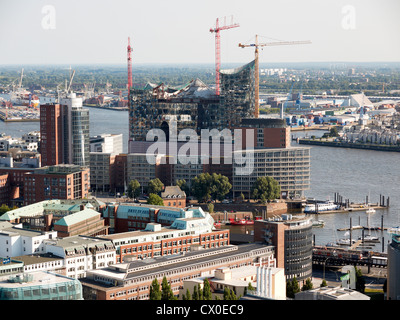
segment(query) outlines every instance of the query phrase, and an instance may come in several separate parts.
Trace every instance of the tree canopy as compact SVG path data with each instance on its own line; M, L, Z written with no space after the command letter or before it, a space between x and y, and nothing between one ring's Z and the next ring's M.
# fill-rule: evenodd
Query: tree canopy
M147 201L148 204L163 206L164 204L163 199L159 196L157 194L151 193L148 198Z
M205 173L201 173L193 179L192 184L192 193L195 198L200 202L205 202L210 199L217 200L223 200L226 194L231 190L232 186L229 181L227 177L220 174L212 173L214 174Z
M155 178L155 179L150 180L148 184L148 191L149 195L150 193L157 194L157 195L164 189L164 185L159 178Z
M274 178L267 176L263 176L265 177L261 177L257 178L257 179L252 187L251 191L251 195L253 199L262 201L271 200L275 199L280 198L280 193L281 189L279 184Z
M127 191L129 199L130 198L137 198L140 194L140 183L135 179L136 180L131 180L129 183Z

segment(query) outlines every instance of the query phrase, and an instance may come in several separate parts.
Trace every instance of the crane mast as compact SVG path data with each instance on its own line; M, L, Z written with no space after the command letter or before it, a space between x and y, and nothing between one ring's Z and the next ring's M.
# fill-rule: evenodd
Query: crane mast
M255 43L251 44L243 44L239 43L239 47L243 48L248 47L255 47L255 110L254 114L255 118L259 118L259 47L270 46L287 45L310 44L311 44L311 41L307 40L303 41L280 41L265 43L259 43L258 40L258 35L256 35L255 38Z
M216 26L215 28L211 28L210 31L211 33L215 32L215 59L216 79L216 95L220 95L220 73L219 75L220 67L220 32L221 30L225 30L237 27L239 27L239 24L233 23L229 24L231 25L226 25L226 16L224 22L225 20L224 26L219 27L219 20L217 17L216 22Z
M130 37L128 37L127 55L128 71L128 96L129 94L130 89L132 86L132 60L131 56L132 48L130 44Z

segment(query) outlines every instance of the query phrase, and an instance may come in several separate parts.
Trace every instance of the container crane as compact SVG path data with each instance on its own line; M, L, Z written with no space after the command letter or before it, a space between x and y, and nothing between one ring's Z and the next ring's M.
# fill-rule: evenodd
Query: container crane
M239 27L239 24L233 23L229 24L231 25L226 25L226 16L224 19L224 26L219 27L219 20L217 17L216 22L216 26L215 28L211 28L210 31L211 33L215 32L215 55L216 75L216 95L220 95L220 73L219 75L220 67L220 32L221 30L225 30L237 27Z
M311 44L311 41L307 40L303 41L280 41L265 43L258 43L258 35L256 35L255 38L255 43L253 44L243 44L239 43L239 47L243 48L248 47L255 47L255 111L254 115L256 119L257 118L259 117L259 47L270 46L287 45L310 44Z

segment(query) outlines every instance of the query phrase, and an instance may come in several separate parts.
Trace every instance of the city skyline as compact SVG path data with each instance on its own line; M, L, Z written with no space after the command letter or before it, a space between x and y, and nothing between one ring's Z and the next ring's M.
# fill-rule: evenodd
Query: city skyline
M126 47L129 36L133 47L133 64L160 63L165 64L186 63L215 63L215 34L210 32L218 18L222 26L226 15L227 24L238 23L241 27L221 32L221 54L222 66L226 63L244 63L254 59L254 50L250 48L239 48L238 43L254 43L256 33L260 42L311 40L311 45L279 46L261 49L260 63L341 61L346 62L390 62L399 61L400 40L395 35L400 26L396 14L400 8L397 0L387 0L378 3L374 0L322 1L310 0L298 1L290 0L268 3L257 0L243 1L219 1L185 2L181 0L144 2L105 1L65 2L54 0L47 1L3 0L0 5L0 39L4 49L0 53L0 64L126 64Z

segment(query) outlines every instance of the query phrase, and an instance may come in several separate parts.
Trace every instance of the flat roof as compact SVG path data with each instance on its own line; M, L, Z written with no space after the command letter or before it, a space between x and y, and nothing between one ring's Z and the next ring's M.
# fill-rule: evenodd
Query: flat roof
M103 276L122 280L127 280L157 273L167 272L170 269L175 269L199 263L208 262L214 260L246 253L254 250L268 248L274 249L273 247L258 243L252 243L235 246L231 245L209 249L202 249L175 255L165 256L123 263L115 264L103 269L90 271L92 273ZM96 282L96 285L104 288L109 286ZM93 283L89 278L88 282Z
M64 259L58 256L48 253L44 254L40 254L26 255L18 256L11 258L14 260L20 261L24 263L24 265L30 265L39 263L43 263L51 261L62 260Z
M8 279L16 277L18 275L9 275L0 277L0 287L5 288L21 288L35 286L41 286L44 284L50 284L63 283L72 281L76 280L65 276L54 273L43 271L38 271L36 272L31 272L28 274L23 274L19 276L23 277L26 275L32 275L32 280L28 282L9 282Z

